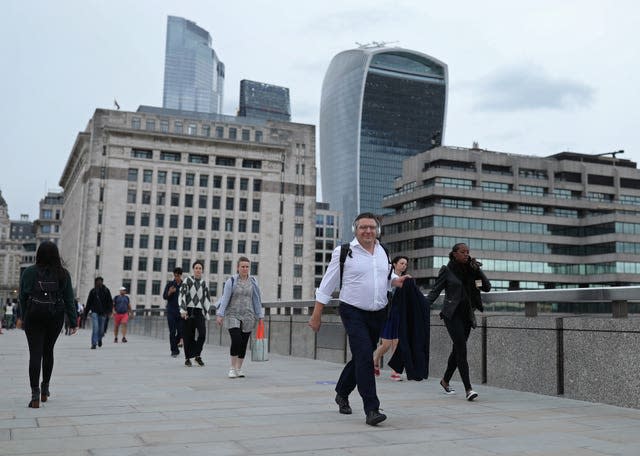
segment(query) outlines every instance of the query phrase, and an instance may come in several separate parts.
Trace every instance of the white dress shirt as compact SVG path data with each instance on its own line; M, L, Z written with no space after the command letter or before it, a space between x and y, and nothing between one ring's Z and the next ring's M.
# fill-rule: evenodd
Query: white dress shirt
M391 288L390 282L398 277L394 272L388 280L389 271L391 267L387 254L377 240L372 254L365 250L355 237L350 244L352 255L345 259L342 283L339 296L339 300L358 308L369 311L375 311L384 308L387 304L387 293ZM332 293L340 284L340 245L333 250L330 263L316 292L316 301L326 305L330 300Z

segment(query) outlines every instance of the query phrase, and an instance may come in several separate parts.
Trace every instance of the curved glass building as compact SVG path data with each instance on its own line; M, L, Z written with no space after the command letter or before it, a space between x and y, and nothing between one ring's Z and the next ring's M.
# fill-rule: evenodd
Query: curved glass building
M221 113L222 109L225 72L225 67L212 48L212 39L208 32L191 21L180 17L168 16L165 59L163 99L163 108L210 113Z
M402 160L441 144L444 133L448 77L446 64L425 54L400 48L362 47L340 53L332 59L323 82L320 113L320 161L323 201L330 203L330 207L343 213L342 239L349 238L350 223L358 213L366 211L383 214L382 197L392 193L394 179L402 174Z

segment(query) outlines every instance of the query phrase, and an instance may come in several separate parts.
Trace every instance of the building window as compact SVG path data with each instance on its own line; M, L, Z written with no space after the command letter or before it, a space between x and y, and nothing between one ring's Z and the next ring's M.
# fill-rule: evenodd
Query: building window
M140 225L144 227L148 227L150 223L150 215L148 212L144 212L141 214Z
M193 203L194 195L192 194L186 194L185 197L185 207L189 208L193 207Z
M229 157L220 156L216 157L216 165L219 166L235 167L235 158L233 157Z
M161 272L162 270L162 258L156 258L158 257L154 258L153 259L153 263L152 268L154 272Z
M174 133L181 134L183 133L183 123L180 121L175 121L174 124Z
M230 139L234 140L237 139L237 129L233 127L230 127L228 132L229 136L229 140Z
M245 219L239 219L238 222L238 232L242 232L242 233L246 232L247 228L247 220Z
M164 214L161 213L157 214L159 213L155 214L155 227L158 228L163 228L164 226Z
M218 188L218 189L222 188L222 176L216 175L214 175L213 180L213 188Z
M152 183L153 171L154 170L146 169L144 170L143 171L143 182L146 183Z
M260 221L258 220L252 220L252 225L251 232L254 233L259 233L260 231Z
M169 258L167 261L167 271L172 272L176 267L176 259L174 258Z
M303 245L301 244L294 244L294 256L297 257L302 257L303 255Z
M171 206L176 207L180 206L179 205L180 196L179 193L172 192L171 195Z
M147 269L147 258L145 257L139 257L138 262L138 271L146 271Z
M300 217L304 216L304 204L302 203L295 203L295 216L299 216Z
M241 132L241 137L243 141L250 141L250 130L246 129L242 129Z
M183 251L190 251L191 249L191 242L192 242L191 238L184 238L182 247ZM188 268L185 270L189 270Z
M136 189L128 189L127 192L127 203L131 204L135 204L136 203L136 199L137 193Z
M219 249L219 239L211 239L210 244L210 249L211 253L217 253Z
M157 183L160 184L166 184L167 178L167 171L158 171L157 174Z
M168 246L169 250L176 250L177 248L177 237L175 236L170 236L169 239Z
M137 295L145 295L146 293L146 280L142 279L139 279L137 282Z
M224 128L219 126L218 125L215 129L215 133L217 138L223 138L224 136Z
M260 169L262 168L261 163L262 165L262 161L260 160L247 159L243 159L242 163L242 167L245 168L256 169Z
M189 258L185 258L182 260L182 264L181 267L183 271L189 271L190 269L191 262Z
M181 160L181 154L177 152L173 152L161 151L160 154L160 160L167 161L180 162Z
M256 192L260 192L261 190L261 183L262 183L261 179L255 179L253 182L253 191Z
M168 133L169 131L169 122L166 120L160 120L160 131L164 133Z
M132 128L135 129L141 129L141 118L139 117L133 117L131 123Z
M189 124L187 128L187 134L190 135L196 135L197 133L197 125L195 124Z
M226 259L223 263L223 274L227 275L232 273L232 262L227 260Z
M164 206L166 202L166 193L164 192L158 192L156 196L156 205L160 206Z
M133 158L144 159L152 159L153 155L151 150L141 149L132 149L131 151L131 155Z
M203 238L197 238L196 246L196 250L199 252L204 252L205 250L205 239Z
M211 136L210 135L210 126L208 125L203 125L201 126L202 136L207 137Z
M183 228L186 229L192 229L192 223L193 219L191 215L185 215L184 217L183 224Z
M207 195L199 195L198 201L199 199L198 206L198 207L202 209L206 209L207 205Z
M133 248L134 242L134 235L132 234L125 234L124 247L127 248Z
M258 275L258 269L259 263L257 262L252 262L250 265L250 274L256 276ZM279 287L282 285L278 285Z
M231 218L225 218L225 231L230 232L234 231L233 230L233 219Z
M246 212L247 208L247 199L245 198L240 198L239 201L239 211Z
M247 191L249 186L249 179L247 178L240 178L240 190L245 191Z
M262 142L263 138L263 135L262 131L255 131L255 142Z
M138 169L134 168L129 168L128 171L128 181L131 182L137 182L138 178Z
M188 186L194 186L195 178L195 174L193 173L186 173L185 180L185 185Z
M208 155L196 154L189 154L188 159L189 163L204 164L208 164L209 160L209 159Z
M145 234L141 234L139 238L139 248L142 249L147 249L149 244L149 236Z
M293 299L297 299L298 300L302 299L302 286L298 285L294 285L293 288Z
M240 254L246 254L246 240L238 240L237 243L237 253Z
M179 218L177 214L171 214L170 216L169 227L172 228L178 228L179 220Z
M208 177L210 176L203 174L202 173L199 177L199 185L200 187L207 188L208 186Z
M125 256L123 260L123 270L128 271L132 270L132 261L133 257L131 256Z
M135 225L135 212L127 212L126 215L126 225L131 226Z
M260 212L260 199L253 199L252 204L252 211L255 212Z
M162 250L163 248L163 236L161 235L155 235L154 240L154 249L158 250Z
M218 217L212 217L211 220L211 230L214 231L219 231L220 227L220 218Z
M157 280L153 280L152 283L152 295L160 295L161 283L161 281Z
M210 260L209 266L209 270L210 274L217 274L218 270L218 260Z
M227 176L227 183L226 188L230 190L234 190L235 188L235 177L229 176Z
M228 210L233 211L234 207L234 198L232 197L227 197L226 200L226 210Z
M224 253L232 253L233 251L233 241L229 239L226 239L224 242Z
M303 236L303 229L304 225L302 224L296 223L294 226L294 236L299 237Z
M259 241L251 241L251 254L259 254Z
M151 198L151 192L146 190L142 192L142 204L150 204Z
M221 197L219 196L213 196L212 199L212 209L220 209L221 205Z
M198 230L205 230L206 228L206 217L204 216L198 216L197 227Z
M153 119L147 119L146 122L146 130L151 131L155 131L155 120Z
M301 278L303 269L301 264L294 264L293 271L293 276L297 278Z
M179 172L173 171L171 177L171 184L174 185L180 185L181 177L181 173Z

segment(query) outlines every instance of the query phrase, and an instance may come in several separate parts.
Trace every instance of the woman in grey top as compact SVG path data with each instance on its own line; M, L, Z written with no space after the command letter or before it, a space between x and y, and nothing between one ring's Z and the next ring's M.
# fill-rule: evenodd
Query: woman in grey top
M245 377L242 368L249 338L257 323L264 318L264 311L261 304L260 290L255 278L249 275L250 267L250 259L241 256L238 261L237 274L228 279L224 285L223 294L220 300L217 311L217 324L227 326L231 339L230 355L231 363L228 375L229 378Z

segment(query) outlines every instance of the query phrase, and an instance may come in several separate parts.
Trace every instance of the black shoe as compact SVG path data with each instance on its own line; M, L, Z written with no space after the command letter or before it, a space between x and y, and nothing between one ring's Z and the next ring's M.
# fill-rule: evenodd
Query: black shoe
M41 383L41 393L40 398L41 402L45 402L47 401L49 396L50 396L49 385L48 383Z
M335 398L335 402L339 407L339 412L342 414L352 414L352 410L349 404L348 398L345 398L337 394Z
M102 340L99 340L98 343L98 347L102 347Z
M198 357L195 357L195 360L198 365L202 367L203 365L204 367L204 363L200 356L196 356Z
M122 343L126 343L128 342L126 338L127 337L122 337Z
M179 352L177 353L173 353L172 352L171 357L175 358L179 356Z
M92 344L91 347L91 349L96 349L96 345L94 344Z
M190 359L186 359L185 363L184 363L186 367L192 367L192 364Z
M387 418L384 414L380 413L378 409L376 409L368 412L367 411L366 418L366 424L371 426L375 426L383 421Z
M30 408L39 408L40 406L40 393L41 395L40 388L35 387L37 388L32 388L32 396L31 400L28 404L29 409Z

